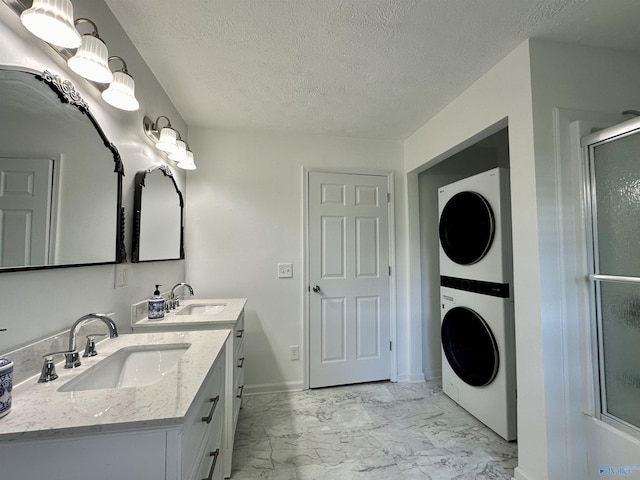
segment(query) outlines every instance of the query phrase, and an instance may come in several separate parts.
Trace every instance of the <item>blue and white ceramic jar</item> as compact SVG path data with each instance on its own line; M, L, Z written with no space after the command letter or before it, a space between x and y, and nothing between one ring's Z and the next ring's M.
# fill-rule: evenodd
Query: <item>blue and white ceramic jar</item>
M11 408L11 403L12 395L11 395L13 384L13 363L11 360L4 358L0 358L0 418L8 414Z

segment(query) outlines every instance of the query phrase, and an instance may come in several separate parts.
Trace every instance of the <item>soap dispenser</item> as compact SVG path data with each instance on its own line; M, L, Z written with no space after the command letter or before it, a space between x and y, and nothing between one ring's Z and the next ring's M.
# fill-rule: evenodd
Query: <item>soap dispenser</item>
M164 318L165 310L165 301L164 297L160 295L159 287L160 285L156 285L156 287L153 296L149 299L148 304L148 320L159 320Z

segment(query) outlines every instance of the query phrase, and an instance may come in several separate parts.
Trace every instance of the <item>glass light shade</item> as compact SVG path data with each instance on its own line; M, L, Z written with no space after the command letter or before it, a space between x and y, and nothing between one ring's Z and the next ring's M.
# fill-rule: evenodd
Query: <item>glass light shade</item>
M64 48L78 48L81 44L81 37L74 25L73 14L73 7L70 0L34 0L31 8L25 10L21 13L20 18L22 23L26 29L39 38L53 45Z
M116 108L127 111L136 111L139 107L139 103L135 97L135 84L133 78L129 75L121 71L114 72L114 79L107 89L102 92L102 96L105 101Z
M178 163L186 160L186 156L187 150L185 142L181 140L177 140L176 145L177 143L177 151L168 155L169 159Z
M169 154L176 153L178 148L177 145L177 136L176 131L169 127L161 128L159 142L155 144L157 149L169 153Z
M192 152L188 150L187 149L185 159L179 163L178 164L177 166L182 169L189 170L194 170L197 168L194 162L194 156Z
M68 65L71 70L85 78L98 83L111 83L114 77L108 65L108 53L106 45L98 38L92 35L86 34L82 36L82 43L75 55L68 60Z

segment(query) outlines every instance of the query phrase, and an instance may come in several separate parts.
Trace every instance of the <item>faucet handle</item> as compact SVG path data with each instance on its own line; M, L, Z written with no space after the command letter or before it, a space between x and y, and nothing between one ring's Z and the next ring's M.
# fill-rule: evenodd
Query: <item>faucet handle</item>
M54 380L58 378L53 361L54 355L61 354L65 354L65 364L64 368L73 368L81 365L77 350L68 350L66 351L60 351L52 352L42 355L44 362L40 377L37 383L45 383Z
M65 351L61 351L53 352L43 355L44 359L51 358L57 354L65 354L65 363L64 368L69 369L77 367L81 365L79 358L79 354L77 350L67 350Z
M44 355L44 362L41 373L39 380L38 378L38 383L44 383L52 381L58 378L53 362L53 358L52 354Z
M82 357L92 357L98 355L98 353L95 347L95 341L94 337L98 336L99 337L103 337L108 335L105 333L94 333L86 335L87 340L84 352Z

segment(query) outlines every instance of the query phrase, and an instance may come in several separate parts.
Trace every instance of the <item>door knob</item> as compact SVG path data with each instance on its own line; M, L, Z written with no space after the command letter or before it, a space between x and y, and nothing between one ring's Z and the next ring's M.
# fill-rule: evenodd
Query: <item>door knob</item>
M320 288L317 284L316 286L314 286L312 290L316 293L319 293L320 292Z

